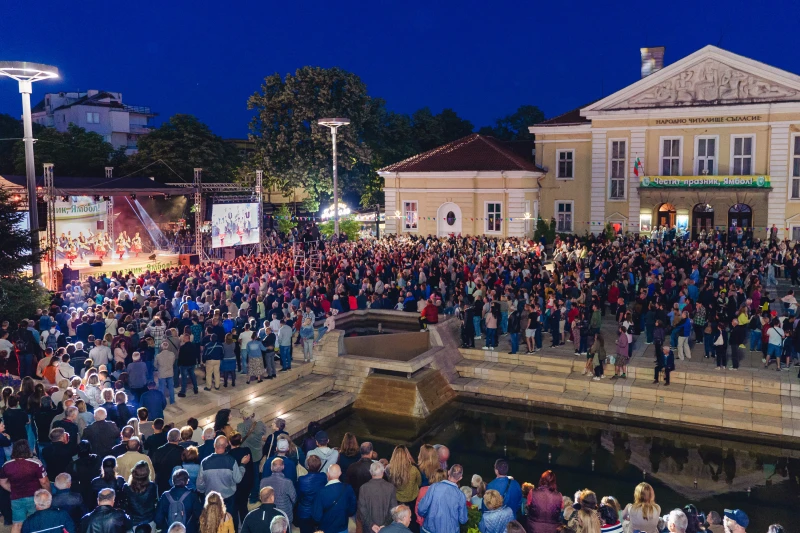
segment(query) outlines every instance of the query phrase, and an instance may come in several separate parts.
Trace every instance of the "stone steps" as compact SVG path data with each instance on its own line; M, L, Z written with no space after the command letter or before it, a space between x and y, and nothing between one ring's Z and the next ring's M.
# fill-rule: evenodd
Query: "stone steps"
M264 380L260 384L255 382L244 386L245 376L237 373L237 386L222 387L218 390L207 391L203 390L204 384L202 371L198 371L198 380L199 392L196 396L188 389L186 398L178 398L176 393L176 403L168 406L165 410L165 420L176 423L176 427L184 426L189 418L197 418L201 427L213 423L213 419L217 411L224 408L231 408L258 397L269 393L274 390L311 374L313 365L294 360L291 372L278 372L275 380Z
M351 393L341 391L331 390L312 400L308 401L289 411L282 414L281 416L286 422L286 431L290 434L292 438L298 438L306 433L309 423L313 421L323 421L333 417L336 413L350 405L354 402L355 396Z
M246 406L253 409L257 417L269 425L274 419L294 410L308 402L329 392L333 389L334 381L332 377L316 375L310 375L285 384L270 391L265 394L238 405L233 408Z

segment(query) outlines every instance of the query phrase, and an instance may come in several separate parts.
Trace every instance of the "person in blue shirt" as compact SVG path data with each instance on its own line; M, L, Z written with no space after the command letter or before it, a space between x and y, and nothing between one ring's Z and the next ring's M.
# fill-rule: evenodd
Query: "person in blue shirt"
M151 381L147 383L147 391L141 395L139 403L141 407L145 407L149 414L149 418L153 420L164 417L164 409L166 406L166 397L161 391L156 388L155 382Z
M424 518L423 527L428 533L452 533L460 530L460 525L466 523L468 519L466 498L457 485L463 477L463 466L456 464L451 467L448 472L448 479L431 485L425 495L419 503L418 514Z
M520 483L508 476L509 468L509 464L507 460L503 459L499 459L495 461L494 469L496 478L487 485L486 490L496 490L503 498L504 505L513 510L519 510L522 499L522 493ZM482 505L482 510L486 510L485 505Z

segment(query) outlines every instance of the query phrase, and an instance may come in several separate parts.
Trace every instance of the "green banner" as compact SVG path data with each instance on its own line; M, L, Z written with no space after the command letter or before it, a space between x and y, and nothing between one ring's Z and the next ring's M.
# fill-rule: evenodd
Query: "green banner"
M771 188L770 176L766 175L738 176L712 176L643 176L640 181L640 188Z

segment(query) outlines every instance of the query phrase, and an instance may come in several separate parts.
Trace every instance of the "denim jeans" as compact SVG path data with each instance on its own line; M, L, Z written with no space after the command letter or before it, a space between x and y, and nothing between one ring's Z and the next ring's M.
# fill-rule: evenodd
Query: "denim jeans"
M501 312L501 321L500 328L503 334L506 334L508 331L508 312Z
M485 346L492 347L497 347L497 328L486 328L486 339Z
M709 357L715 355L715 349L713 345L714 337L714 333L703 333L704 351L704 356Z
M476 316L477 317L473 317L473 324L475 332L475 336L478 337L482 336L481 335L481 318Z
M518 352L519 344L519 333L510 333L511 351L511 353L516 353Z
M762 335L760 330L751 330L750 335L750 351L760 351L762 346Z
M678 338L679 330L678 328L674 328L670 334L670 346L675 349L678 345Z
M171 404L174 404L175 402L173 377L168 377L164 378L159 378L159 390L164 394L165 398L168 398Z
M280 355L282 370L287 370L291 368L291 345L287 346L279 346Z
M154 362L152 361L145 361L146 367L146 371L147 379L148 381L152 381L154 376Z
M580 335L579 353L583 354L588 352L588 343L589 337L585 335Z
M328 328L324 326L318 329L318 336L316 340L317 343L320 342L325 333L328 331Z
M189 379L191 382L193 387L193 391L198 391L197 378L195 374L195 369L194 364L190 366L179 366L180 373L181 377L181 393L185 393Z
M646 342L649 344L653 344L654 325L651 325L645 324Z
M541 328L537 328L535 331L534 338L534 344L537 350L542 348L543 343L542 341L542 337Z
M242 349L240 353L241 369L241 374L248 374L248 351L245 347L244 349Z

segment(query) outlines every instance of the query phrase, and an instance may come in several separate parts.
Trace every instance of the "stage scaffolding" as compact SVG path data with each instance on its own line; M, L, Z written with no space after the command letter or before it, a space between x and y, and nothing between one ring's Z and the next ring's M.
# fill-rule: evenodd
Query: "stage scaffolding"
M202 168L195 168L193 183L168 183L169 186L185 188L194 187L194 216L195 252L201 259L208 259L203 246L203 239L202 228L204 220L204 212L203 197L210 194L223 195L226 201L237 200L247 201L254 200L258 203L259 231L259 238L255 248L258 253L263 253L264 228L263 213L263 170L256 170L254 184L250 186L236 183L202 183Z

